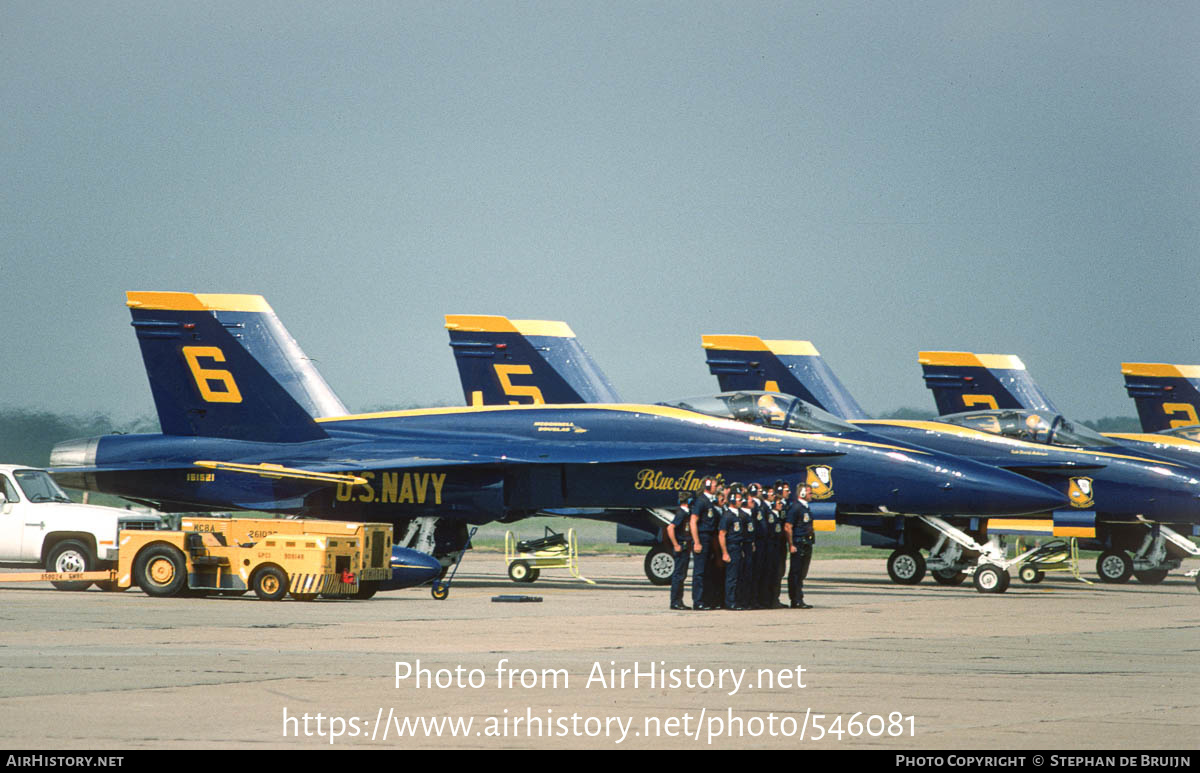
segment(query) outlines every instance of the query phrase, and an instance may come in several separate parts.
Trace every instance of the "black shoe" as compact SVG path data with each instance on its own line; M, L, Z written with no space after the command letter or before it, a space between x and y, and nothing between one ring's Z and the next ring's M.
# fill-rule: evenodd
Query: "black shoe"
M676 610L691 611L691 607L688 606L682 603L678 603L676 604L671 604L670 609L672 610Z

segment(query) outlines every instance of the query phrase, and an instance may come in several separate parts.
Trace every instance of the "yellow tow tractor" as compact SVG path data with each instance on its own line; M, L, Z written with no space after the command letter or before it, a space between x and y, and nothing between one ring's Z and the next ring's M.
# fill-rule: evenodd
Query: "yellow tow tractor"
M116 568L101 572L0 574L0 581L88 580L100 583L112 590L123 590L137 584L150 596L203 595L210 593L235 596L252 590L263 600L279 600L290 592L296 600L312 601L319 595L334 597L370 598L391 574L390 564L392 531L388 524L309 520L237 518L192 518L183 520L180 530L122 530L119 534Z

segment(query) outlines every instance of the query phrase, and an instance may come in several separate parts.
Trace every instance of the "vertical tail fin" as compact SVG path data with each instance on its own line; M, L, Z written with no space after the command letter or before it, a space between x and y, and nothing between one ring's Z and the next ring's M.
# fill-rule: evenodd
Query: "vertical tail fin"
M1013 355L981 354L945 351L923 351L918 354L927 387L933 392L939 414L944 415L976 409L1026 409L1058 413L1057 408L1031 377L1020 359Z
M1122 370L1128 395L1135 400L1140 421L1145 432L1157 432L1167 429L1200 423L1200 366L1153 363L1122 363Z
M747 335L702 335L702 342L710 372L717 377L722 391L749 390L765 390L791 394L845 419L866 419L867 415L825 362L813 345L809 341L767 340Z
M163 433L266 441L299 441L326 436L313 418L342 415L347 411L292 338L261 295L199 294L172 292L129 292L127 298Z
M604 403L621 402L611 383L588 353L578 342L569 326L562 322L537 320L511 320L502 316L466 315L446 315L446 323L465 398L469 405Z

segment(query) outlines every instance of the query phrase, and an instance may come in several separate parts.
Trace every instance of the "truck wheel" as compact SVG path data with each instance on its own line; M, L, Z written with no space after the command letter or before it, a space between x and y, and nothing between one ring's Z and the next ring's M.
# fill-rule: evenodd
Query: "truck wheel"
M47 556L46 567L47 572L68 573L76 573L89 571L95 563L90 550L85 544L77 540L64 540L56 545ZM55 588L65 591L84 591L93 583L90 581L57 581L51 583Z
M887 566L888 574L894 583L904 585L916 585L920 583L926 572L926 563L924 557L916 550L896 550L888 557Z
M1102 582L1116 584L1127 583L1133 573L1132 561L1124 551L1106 551L1098 557L1096 567L1097 573Z
M160 544L149 546L138 554L133 566L134 581L149 595L157 597L167 597L177 595L187 586L186 560L181 551L171 545Z
M656 545L646 555L644 561L644 572L650 583L656 586L670 585L675 566L674 553L660 546Z
M277 601L281 599L288 593L289 587L288 578L285 572L277 566L266 566L259 570L254 576L251 583L254 591L260 599L270 601Z

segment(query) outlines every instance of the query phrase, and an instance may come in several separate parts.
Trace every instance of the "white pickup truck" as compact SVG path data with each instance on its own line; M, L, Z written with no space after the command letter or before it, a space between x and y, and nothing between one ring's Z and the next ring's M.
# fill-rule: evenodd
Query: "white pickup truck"
M79 572L100 570L116 564L118 532L122 529L162 529L162 521L158 516L113 508L73 503L44 470L22 466L0 464L0 564L42 566L49 572ZM60 581L52 583L61 590L85 590L91 583L87 581Z

